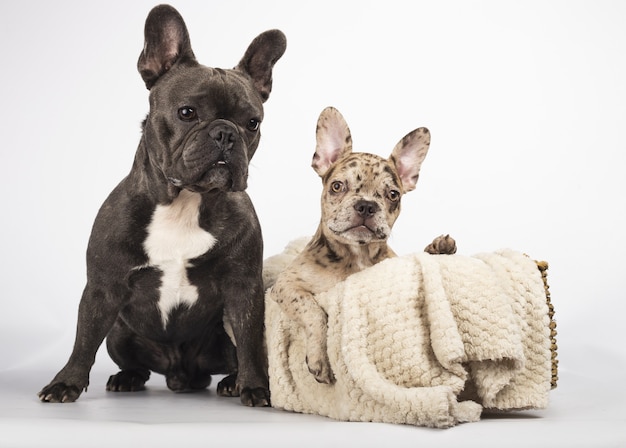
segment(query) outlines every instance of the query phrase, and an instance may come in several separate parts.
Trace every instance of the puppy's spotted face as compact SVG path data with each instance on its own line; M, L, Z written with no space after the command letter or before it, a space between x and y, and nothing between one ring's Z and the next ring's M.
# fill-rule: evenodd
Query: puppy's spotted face
M312 166L322 179L324 187L322 198L322 216L321 223L323 234L343 244L354 245L364 245L377 242L385 242L389 236L393 225L400 212L400 201L403 194L414 189L419 175L420 167L427 153L430 143L430 132L425 128L419 128L408 134L397 143L388 159L369 153L353 153L351 132L343 117L336 109L330 107L322 111L318 120L316 134L317 144Z
M386 241L390 234L392 227L400 212L400 201L402 194L402 184L395 167L386 159L369 153L353 153L334 163L323 176L324 189L322 196L322 222L337 239L345 244L366 244Z

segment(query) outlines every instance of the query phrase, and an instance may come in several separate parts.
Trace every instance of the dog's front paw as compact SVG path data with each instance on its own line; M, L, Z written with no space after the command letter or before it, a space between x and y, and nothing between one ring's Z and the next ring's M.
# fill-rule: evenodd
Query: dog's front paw
M38 394L40 401L52 403L67 403L76 401L82 392L82 388L73 385L69 385L62 382L55 382L57 383L52 383L44 387Z
M217 394L224 397L235 397L239 396L242 404L246 406L255 407L259 407L270 406L270 392L267 388L261 387L252 388L250 387L245 387L239 388L236 381L237 379L237 374L231 374L218 383L217 388Z
M245 387L241 389L240 395L240 399L243 405L253 407L265 407L271 405L270 400L270 391L266 388L259 387L257 388L251 388Z
M441 235L433 240L424 250L427 253L436 255L437 254L450 255L456 253L457 249L455 240L449 235Z
M335 378L331 368L329 360L326 356L314 355L307 355L306 360L307 366L309 371L315 378L317 382L324 384L332 384L335 382Z

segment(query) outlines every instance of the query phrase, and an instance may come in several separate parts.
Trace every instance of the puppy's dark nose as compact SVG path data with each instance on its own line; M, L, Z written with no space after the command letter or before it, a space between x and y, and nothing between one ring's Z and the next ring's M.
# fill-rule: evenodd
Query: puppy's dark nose
M379 209L378 204L372 201L360 200L354 206L354 208L357 212L360 217L367 218L373 216Z

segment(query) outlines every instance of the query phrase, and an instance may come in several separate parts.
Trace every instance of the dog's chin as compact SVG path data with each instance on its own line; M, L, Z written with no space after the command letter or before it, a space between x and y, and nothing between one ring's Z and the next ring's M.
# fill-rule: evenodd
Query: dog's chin
M210 168L197 180L186 183L176 179L170 178L170 182L176 186L193 192L202 193L218 190L228 192L244 191L247 187L247 182L245 176L232 173L228 165L224 164L216 164Z
M363 245L370 244L376 242L382 242L386 241L386 235L378 235L375 231L364 225L360 225L348 229L338 233L348 244L352 244Z

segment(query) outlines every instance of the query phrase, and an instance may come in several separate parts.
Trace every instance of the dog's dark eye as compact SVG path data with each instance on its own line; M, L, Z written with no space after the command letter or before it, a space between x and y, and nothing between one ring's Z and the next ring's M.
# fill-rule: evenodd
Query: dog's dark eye
M256 119L250 119L246 125L246 128L250 131L256 131L259 129L260 125L260 120Z
M343 183L340 181L335 181L331 183L331 191L334 193L340 193L344 188Z
M184 106L178 109L178 117L183 121L189 121L193 120L197 118L197 113L195 109L195 108L188 106Z
M388 194L387 193L387 198L392 202L397 202L400 198L401 195L400 194L397 190L390 190Z

